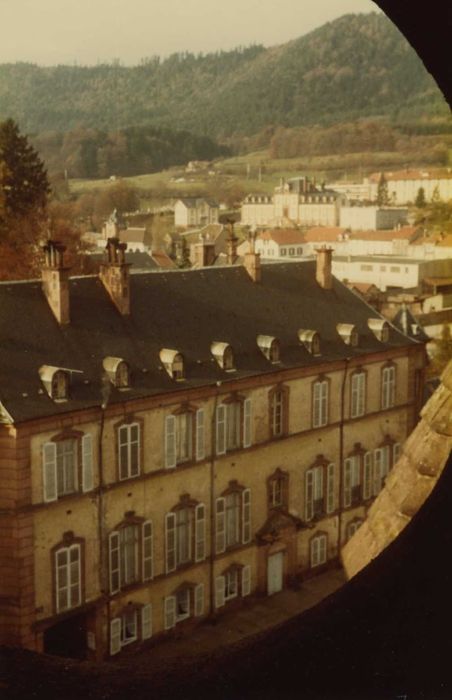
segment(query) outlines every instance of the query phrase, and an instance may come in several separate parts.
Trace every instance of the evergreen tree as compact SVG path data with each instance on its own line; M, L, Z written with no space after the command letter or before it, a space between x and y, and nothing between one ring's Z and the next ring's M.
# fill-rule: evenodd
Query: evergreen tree
M388 185L384 174L382 171L379 181L377 191L377 206L386 206L389 204L389 200Z
M420 187L417 194L415 201L415 206L418 208L423 208L426 206L425 191L423 187Z
M2 192L3 210L0 215L0 224L10 220L16 220L27 216L31 213L40 215L44 212L50 190L49 184L44 166L37 153L28 142L27 137L20 134L18 126L11 118L0 123L0 164L2 174L0 184Z

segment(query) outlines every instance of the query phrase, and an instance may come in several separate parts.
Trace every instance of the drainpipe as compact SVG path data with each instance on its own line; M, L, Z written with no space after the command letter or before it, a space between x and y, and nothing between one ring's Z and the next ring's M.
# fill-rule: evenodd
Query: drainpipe
M215 394L213 411L211 423L211 443L210 466L210 555L209 560L210 598L210 605L209 616L213 618L215 611L215 578L214 574L215 554L215 462L216 440L216 418L219 395L219 389L221 386L221 382L217 382L217 389Z
M346 357L344 361L344 370L341 388L341 406L340 413L339 436L339 503L338 526L338 542L337 546L338 556L340 555L342 532L342 510L343 506L344 474L343 464L344 460L344 433L345 411L345 390L350 358Z
M105 411L108 405L111 392L111 385L109 379L104 375L102 378L102 387L101 392L102 398L102 402L100 406L100 425L98 441L98 464L99 476L98 499L98 521L97 525L98 529L99 553L99 569L98 573L99 581L99 590L102 597L106 595L109 589L108 582L108 566L105 557L105 534L104 495L104 490L105 484L104 480L103 447L103 438L105 422ZM109 597L107 602L108 618L108 625L110 617L110 601Z

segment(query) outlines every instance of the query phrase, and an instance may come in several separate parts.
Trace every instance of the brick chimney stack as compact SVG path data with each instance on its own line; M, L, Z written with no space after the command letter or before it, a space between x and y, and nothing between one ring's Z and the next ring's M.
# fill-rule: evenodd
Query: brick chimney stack
M106 247L108 259L106 263L101 263L99 276L106 289L115 305L121 314L125 316L130 314L130 264L125 262L125 252L127 248L127 243L120 243L119 238L109 238Z
M234 265L237 259L237 247L238 239L235 235L234 230L234 225L231 220L229 223L229 228L228 237L226 241L227 249L227 265Z
M66 248L60 241L48 240L43 247L45 255L45 264L42 269L42 287L48 303L55 317L60 325L65 325L70 323L69 282L69 272L70 268L64 266L64 253Z
M244 255L244 265L249 275L254 282L260 282L261 278L261 269L260 254L255 252L255 246L256 232L254 231L249 234L249 239L250 247L249 252Z
M316 267L316 280L323 289L332 289L333 285L332 264L332 258L333 248L328 248L325 246L315 249L317 254Z

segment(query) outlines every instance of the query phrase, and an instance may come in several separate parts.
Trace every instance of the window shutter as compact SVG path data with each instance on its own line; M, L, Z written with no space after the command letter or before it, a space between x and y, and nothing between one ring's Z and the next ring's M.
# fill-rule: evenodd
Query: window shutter
M321 403L320 399L321 393L321 386L319 382L314 383L313 398L313 427L318 427L320 424L320 407Z
M117 593L120 589L120 541L118 532L116 531L109 534L109 559L110 581L110 593Z
M335 507L334 479L334 475L335 469L334 464L330 463L327 468L327 502L326 509L328 514L334 511Z
M393 448L393 464L394 466L399 459L401 454L401 444L399 443L394 443Z
M319 544L318 551L319 563L323 563L326 562L327 558L327 536L323 535L319 537Z
M366 376L364 372L363 372L357 376L359 376L358 391L358 415L360 416L364 415L365 411L365 405L366 383Z
M169 596L164 599L164 629L168 630L174 627L176 623L176 600L175 596Z
M372 494L372 452L367 452L364 456L364 475L363 494L363 498L366 499L370 498Z
M390 366L389 371L389 406L394 406L395 404L395 368Z
M242 570L242 577L241 581L242 583L242 597L249 595L251 591L251 569L250 565L245 565Z
M380 449L382 454L381 471L381 477L382 479L387 476L390 468L390 454L391 450L389 444Z
M166 527L166 574L176 569L177 562L176 557L176 517L174 513L167 513L165 521Z
M373 495L376 496L381 489L382 471L382 450L379 448L377 448L374 453L374 463L373 486Z
M176 416L170 415L165 418L165 468L174 468L176 465Z
M57 500L57 469L56 448L56 444L52 442L49 442L43 445L43 481L44 501L49 502Z
M225 580L224 576L218 576L215 580L215 607L218 608L224 606L225 602Z
M328 381L323 381L320 386L321 386L321 408L320 425L326 425L328 421Z
M347 458L344 463L344 492L343 497L344 503L344 507L347 507L351 505L351 482L352 460Z
M221 497L216 499L216 552L217 554L221 553L225 551L226 543L225 518L225 499Z
M242 494L242 539L244 544L251 542L251 498L250 489L245 489Z
M226 407L223 403L217 406L216 413L216 451L217 455L224 454L226 451Z
M153 578L153 542L152 521L147 521L142 524L142 561L143 573L142 571L143 581L149 580Z
M243 407L243 447L248 448L251 444L252 440L251 435L252 426L251 419L251 399L247 398L244 402Z
M305 516L307 521L311 520L313 516L313 507L314 479L313 470L308 470L306 473L306 501Z
M311 541L311 567L314 567L318 565L319 561L319 539L320 538L316 537Z
M204 409L198 409L196 413L196 460L203 460L205 456L205 446L204 423Z
M85 492L89 491L93 489L93 464L92 441L92 434L85 434L82 438L82 490Z
M114 655L120 652L121 648L121 618L115 618L110 621L110 655Z
M152 635L152 604L147 604L142 607L141 614L142 633L141 635L143 640L150 638Z
M194 596L194 613L196 617L202 616L204 613L204 584L200 583L195 587Z
M204 504L197 504L195 511L195 561L198 562L204 560L206 555L205 550L205 531L206 527L205 520L205 508Z

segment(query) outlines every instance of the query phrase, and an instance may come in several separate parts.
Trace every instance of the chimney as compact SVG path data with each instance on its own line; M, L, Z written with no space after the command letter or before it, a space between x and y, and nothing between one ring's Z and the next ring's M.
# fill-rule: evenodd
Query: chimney
M261 278L261 269L260 254L255 252L255 246L256 232L251 232L249 236L250 249L249 252L244 255L244 265L246 270L251 278L255 282L260 282Z
M229 234L226 242L227 248L227 265L232 265L236 263L237 257L237 247L238 239L234 233L234 225L232 221L229 224Z
M332 266L332 258L333 248L328 248L325 246L315 249L317 254L316 267L316 280L323 289L332 289L333 285Z
M130 264L125 262L125 252L127 248L127 243L120 243L119 238L109 238L106 246L108 258L107 262L101 264L99 276L116 307L122 315L130 315Z
M70 324L69 286L69 267L64 267L63 255L66 248L60 241L48 240L43 247L45 255L45 264L42 270L42 282L43 290L52 311L57 320L60 325Z

